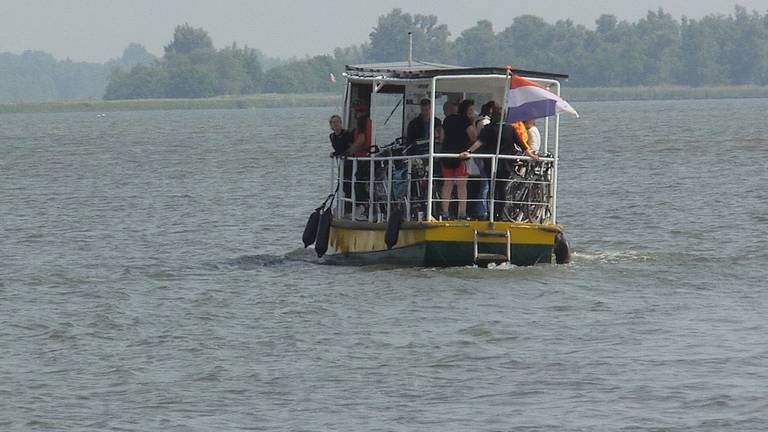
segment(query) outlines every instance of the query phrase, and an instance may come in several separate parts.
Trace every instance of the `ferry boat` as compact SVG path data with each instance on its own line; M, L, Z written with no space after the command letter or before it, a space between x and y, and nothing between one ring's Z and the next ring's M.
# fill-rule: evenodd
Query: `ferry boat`
M348 130L355 129L355 112L361 105L367 108L370 154L333 157L329 197L311 215L304 232L305 247L313 243L322 262L332 264L383 264L437 267L499 264L504 263L521 266L543 263L568 263L571 253L562 225L557 224L557 192L560 116L560 82L568 75L514 69L510 67L462 67L411 60L402 62L356 65L348 65L343 75L346 81L342 119ZM504 110L495 152L465 154L441 152L440 128L436 126L445 104L472 98L478 108L486 101L495 100ZM541 139L538 162L524 154L505 154L501 149L501 131L512 110L525 110L534 100L511 101L515 81L520 80L552 95L539 124ZM475 206L485 199L488 216L470 219L456 213L456 196L441 196L441 161L461 159L489 164L487 173L468 177L467 206ZM410 121L420 115L420 102L430 101L429 137L410 142L405 138ZM491 193L478 196L479 185L486 181ZM515 167L503 177L499 173L500 163ZM453 202L447 215L441 211L445 200Z

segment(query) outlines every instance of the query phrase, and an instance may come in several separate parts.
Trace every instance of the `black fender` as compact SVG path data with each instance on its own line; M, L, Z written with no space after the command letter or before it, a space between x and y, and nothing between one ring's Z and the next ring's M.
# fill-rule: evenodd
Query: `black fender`
M567 264L571 262L572 258L572 251L571 246L564 234L560 232L555 235L555 241L553 250L555 258L555 262L558 264Z
M332 219L332 215L331 208L328 208L320 215L318 224L317 233L315 244L315 250L318 257L324 256L328 249L329 238Z
M305 226L302 238L303 243L305 248L311 245L315 242L317 235L319 223L321 215L321 208L317 208L310 216Z
M399 237L399 233L402 222L402 212L398 209L391 212L388 222L387 227L385 234L385 243L390 250L397 242Z

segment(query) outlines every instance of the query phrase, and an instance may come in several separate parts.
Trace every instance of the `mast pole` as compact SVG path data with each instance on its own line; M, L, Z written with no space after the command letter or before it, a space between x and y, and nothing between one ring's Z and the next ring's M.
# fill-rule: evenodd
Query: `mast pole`
M495 198L497 178L498 162L502 137L502 133L505 125L506 125L507 103L508 92L511 78L511 72L510 68L507 68L502 109L501 116L498 124L499 130L498 130L496 151L494 156L491 160L491 182L489 190L489 200L490 204L489 211L489 219L490 223L495 223Z
M430 129L428 161L428 174L427 197L427 220L430 221L434 220L433 215L433 193L434 171L434 164L435 160L434 156L435 150L435 119L434 114L436 106L435 97L436 99L437 76L432 78L430 91L431 93L431 107L433 115L430 116Z
M413 55L413 40L412 33L410 30L408 33L409 45L409 50L408 63L409 69L412 65Z

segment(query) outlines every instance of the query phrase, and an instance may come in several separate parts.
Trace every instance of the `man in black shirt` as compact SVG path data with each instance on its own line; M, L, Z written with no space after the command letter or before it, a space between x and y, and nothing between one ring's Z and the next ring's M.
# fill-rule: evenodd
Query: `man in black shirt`
M502 107L494 102L488 102L491 106L490 111L491 123L487 125L479 132L477 141L461 154L463 158L467 158L472 153L476 151L487 154L496 154L498 144L499 155L526 155L536 162L540 158L530 150L527 144L527 134L524 138L515 126L507 124L500 125L502 114ZM474 211L481 217L487 217L488 209L487 198L489 194L489 182L481 182L481 187L478 194L480 200ZM507 159L498 159L497 175L498 179L506 179L510 178L514 169L515 161ZM510 184L503 180L497 180L494 196L498 201L512 201L505 191ZM490 160L486 163L480 177L491 178ZM499 129L501 125L501 140L499 142ZM501 214L498 207L494 213ZM501 204L502 208L508 204Z
M353 140L353 135L342 127L342 118L338 115L333 115L329 120L329 124L333 132L329 136L330 141L334 151L331 155L337 157L346 155Z
M430 118L432 117L431 102L430 100L425 98L420 101L420 115L409 122L407 130L406 141L409 144L414 144L418 141L428 139L430 138ZM436 131L441 130L441 121L435 117L434 120L434 126Z
M502 107L495 103L491 109L491 123L484 127L478 135L477 141L469 147L466 151L462 153L462 157L466 158L477 149L482 153L491 154L495 154L498 139L499 125L502 113ZM539 157L529 149L527 142L527 135L522 137L514 125L504 124L502 130L499 153L503 155L528 155L533 161L538 161ZM498 167L498 173L500 177L508 177L511 173L515 162L508 159L499 160Z
M353 134L349 131L342 128L342 118L338 115L332 115L329 120L329 124L332 130L329 138L334 151L331 153L331 157L341 158L347 155L353 141ZM345 158L343 161L343 191L346 198L351 198L351 180L353 167L352 162ZM345 206L345 213L352 210L348 202Z

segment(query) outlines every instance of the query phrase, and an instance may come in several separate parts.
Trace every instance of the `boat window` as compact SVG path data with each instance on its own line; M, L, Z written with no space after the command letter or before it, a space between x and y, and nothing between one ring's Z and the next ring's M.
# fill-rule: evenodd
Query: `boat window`
M370 107L371 95L372 86L368 84L352 84L350 90L350 100L347 102L351 105L359 103L366 107ZM351 130L357 127L357 123L354 110L355 110L355 106L350 106L350 108L346 123L349 130Z
M402 93L377 93L375 97L376 108L373 113L373 119L375 131L375 141L377 145L381 147L386 145L403 136L404 132L403 122L404 108L404 97Z

